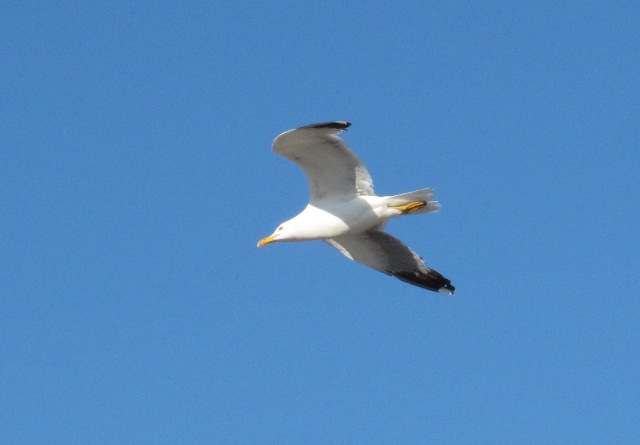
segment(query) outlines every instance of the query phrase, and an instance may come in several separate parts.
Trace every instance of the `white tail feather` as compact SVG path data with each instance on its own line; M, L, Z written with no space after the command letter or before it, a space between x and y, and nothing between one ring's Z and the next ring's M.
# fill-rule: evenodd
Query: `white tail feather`
M434 189L430 188L423 189L388 197L387 205L392 206L399 206L418 201L423 201L428 204L422 208L410 212L410 214L428 213L438 211L441 207L439 203L435 199Z

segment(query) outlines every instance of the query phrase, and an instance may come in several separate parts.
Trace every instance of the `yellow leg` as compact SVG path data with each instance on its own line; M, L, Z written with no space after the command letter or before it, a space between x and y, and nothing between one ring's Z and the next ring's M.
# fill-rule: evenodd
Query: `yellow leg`
M400 210L403 214L407 214L420 209L426 206L428 202L422 201L414 201L416 202L411 202L407 204L396 206L388 206L388 207Z

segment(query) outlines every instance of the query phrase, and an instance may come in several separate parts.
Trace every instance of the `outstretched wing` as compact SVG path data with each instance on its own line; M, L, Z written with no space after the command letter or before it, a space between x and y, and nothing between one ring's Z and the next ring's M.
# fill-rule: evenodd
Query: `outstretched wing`
M352 123L341 121L306 126L284 132L273 141L273 151L296 163L304 170L309 182L311 203L333 198L342 199L357 195L373 195L373 186L370 174L359 158L338 135Z
M449 280L436 271L427 267L421 257L396 238L380 230L371 230L355 235L349 235L327 240L325 241L349 258L364 265L392 276L419 287L451 295L455 293L455 288Z

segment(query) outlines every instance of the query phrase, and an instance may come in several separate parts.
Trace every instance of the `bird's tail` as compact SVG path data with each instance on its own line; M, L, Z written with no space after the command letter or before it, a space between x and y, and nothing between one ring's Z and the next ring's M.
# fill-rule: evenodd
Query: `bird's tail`
M434 189L430 188L423 189L388 197L387 206L401 209L403 208L407 208L406 214L414 214L434 212L439 210L441 206L435 199ZM424 203L424 205L410 205L414 203Z

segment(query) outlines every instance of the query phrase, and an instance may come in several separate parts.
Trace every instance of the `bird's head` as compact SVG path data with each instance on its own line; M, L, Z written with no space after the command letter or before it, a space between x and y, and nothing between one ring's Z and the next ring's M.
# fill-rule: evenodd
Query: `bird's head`
M284 224L279 225L277 229L273 233L273 234L260 240L257 244L258 248L268 244L279 241L286 241L292 238L290 233L288 232L286 223L282 223Z

